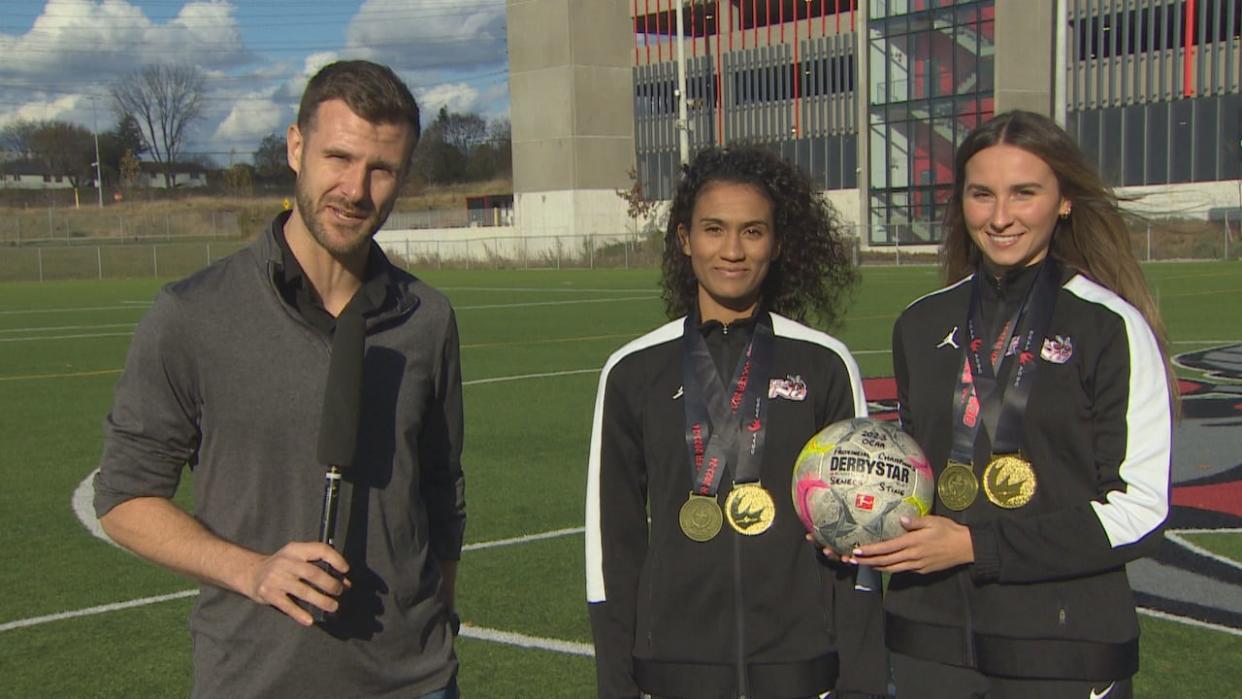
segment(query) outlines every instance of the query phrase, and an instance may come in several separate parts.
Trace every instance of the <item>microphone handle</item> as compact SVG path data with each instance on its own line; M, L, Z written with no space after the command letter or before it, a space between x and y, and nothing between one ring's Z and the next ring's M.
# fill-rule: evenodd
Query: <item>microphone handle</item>
M324 493L321 514L321 520L319 534L319 542L332 546L334 542L336 521L341 477L341 472L337 466L330 466L325 475Z
M325 475L324 491L319 536L319 542L330 546L334 545L336 523L341 475L340 469L336 466L330 466ZM309 603L302 604L311 614L316 623L322 623L335 615ZM318 560L313 563L322 570L339 579L341 575L333 567L323 560Z

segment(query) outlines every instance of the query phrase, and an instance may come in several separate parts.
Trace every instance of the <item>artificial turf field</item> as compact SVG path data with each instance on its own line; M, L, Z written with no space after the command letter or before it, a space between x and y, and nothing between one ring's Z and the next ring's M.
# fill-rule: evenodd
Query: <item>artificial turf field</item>
M423 276L450 295L459 314L467 423L465 455L469 516L467 543L459 574L458 601L467 629L457 648L462 659L461 686L465 697L591 697L595 689L584 600L582 525L587 446L598 370L612 350L663 321L654 270L426 272ZM154 280L0 284L0 561L0 697L184 697L188 693L190 644L186 623L194 585L94 538L72 510L73 494L96 466L101 444L101 424L134 326L161 282ZM1139 697L1242 697L1242 635L1143 616L1142 668L1135 682ZM1162 305L1175 353L1242 341L1242 269L1236 262L1158 264L1145 269ZM891 323L907 302L938 285L932 267L868 268L844 324L834 332L854 351L866 377L890 375L888 346ZM1223 557L1242 562L1242 533L1202 535L1195 542ZM105 611L94 608L131 601L136 605Z

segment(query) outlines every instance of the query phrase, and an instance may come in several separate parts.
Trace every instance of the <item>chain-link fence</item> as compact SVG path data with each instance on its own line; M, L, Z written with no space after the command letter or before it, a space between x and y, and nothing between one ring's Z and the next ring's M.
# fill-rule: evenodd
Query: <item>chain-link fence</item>
M552 269L653 268L660 264L663 242L660 234L495 236L446 239L429 230L425 238L413 233L402 240L383 243L386 253L398 264L412 270L447 269ZM185 240L175 237L140 242L78 238L42 244L0 242L0 281L36 281L146 277L174 278L186 275L248 244L241 239ZM1131 233L1132 248L1139 260L1221 260L1242 258L1242 240L1236 223L1197 221L1147 224ZM935 264L936 245L904 238L899 228L890 225L863 232L868 235L848 239L854 265L888 265ZM862 247L862 240L871 240L871 246Z
M1225 217L1219 220L1185 219L1179 220L1137 219L1131 223L1130 237L1132 250L1141 261L1184 260L1224 260L1242 258L1242 237L1237 219ZM934 263L937 258L935 250L942 240L942 227L938 224L878 224L858 232L868 243L861 254L863 263L894 264Z
M175 278L184 276L244 247L246 241L228 241L183 243L68 245L50 246L46 245L0 248L0 281L37 281L155 277Z
M89 208L9 209L0 219L0 246L57 245L94 245L103 242L139 242L234 239L255 233L255 215L250 211L203 209L162 212L134 212L118 206L99 210Z
M408 238L402 241L383 243L386 252L393 260L414 269L572 269L658 267L663 243L657 238L632 235L566 235L561 236L516 236L463 239L426 239Z

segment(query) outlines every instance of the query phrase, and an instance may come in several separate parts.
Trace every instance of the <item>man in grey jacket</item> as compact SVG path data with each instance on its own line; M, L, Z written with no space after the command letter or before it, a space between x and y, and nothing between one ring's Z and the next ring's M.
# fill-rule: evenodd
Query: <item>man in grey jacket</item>
M246 249L164 289L137 329L108 419L94 505L109 536L139 555L200 581L201 591L191 619L195 697L345 696L454 698L457 694L453 591L465 522L461 453L462 415L458 336L453 312L444 296L390 263L372 240L395 202L419 134L418 107L406 86L387 68L361 60L329 64L307 83L296 123L288 129L288 162L297 175L295 205ZM363 314L366 329L358 444L345 476L335 548L317 541L325 464L318 463L315 449L335 321L347 307ZM194 512L188 514L170 501L187 463L193 472ZM308 607L332 613L328 620L315 625Z

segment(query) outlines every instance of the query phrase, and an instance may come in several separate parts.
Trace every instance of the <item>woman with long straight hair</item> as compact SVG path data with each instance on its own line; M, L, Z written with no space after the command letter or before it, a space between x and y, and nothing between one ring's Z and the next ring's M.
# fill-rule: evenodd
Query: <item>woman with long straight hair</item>
M844 553L845 559L892 573L886 601L886 641L892 656L899 696L925 699L973 697L1130 697L1138 662L1138 622L1124 564L1149 553L1158 542L1168 513L1172 431L1176 393L1158 311L1143 279L1116 198L1063 130L1044 116L1018 111L1001 114L968 135L956 154L954 191L946 218L943 264L947 287L914 301L897 320L892 339L902 426L922 444L937 473L934 513L905 523L905 535Z

